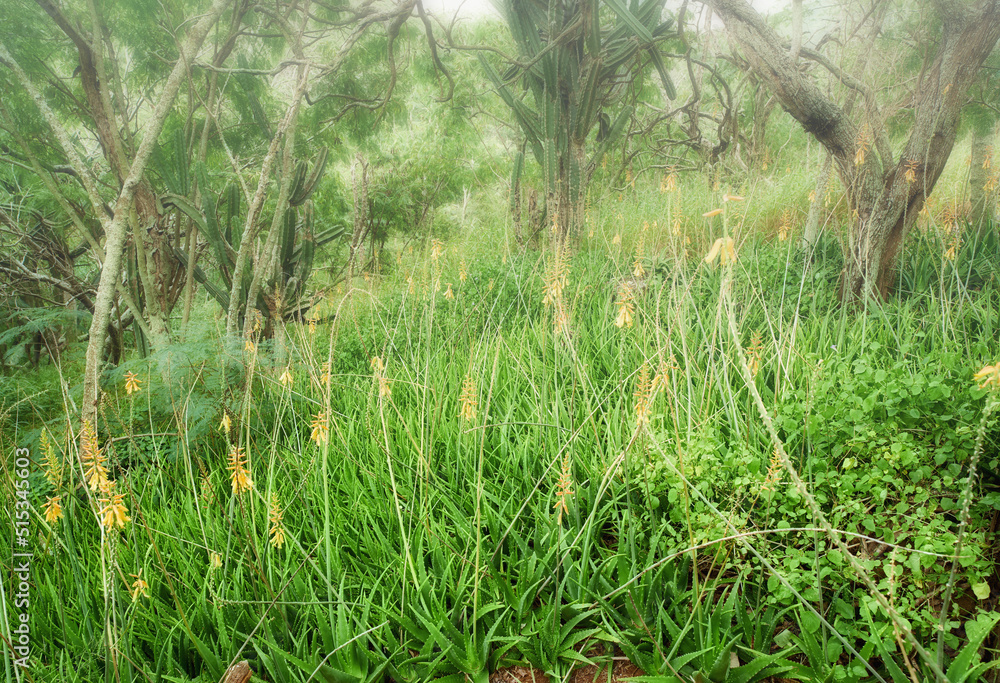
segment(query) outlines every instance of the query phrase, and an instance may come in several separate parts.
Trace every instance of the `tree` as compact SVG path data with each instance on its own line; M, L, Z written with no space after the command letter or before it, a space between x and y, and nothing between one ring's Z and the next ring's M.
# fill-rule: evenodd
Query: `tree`
M907 230L912 225L943 170L953 146L963 105L979 70L1000 37L1000 0L983 0L973 5L959 0L936 0L932 4L941 28L939 39L927 56L909 101L913 119L909 135L898 156L893 153L886 125L876 117L848 114L798 69L782 39L745 0L704 0L722 19L732 40L741 48L750 67L773 91L784 108L830 152L854 215L840 291L844 300L870 295L886 298L893 283L896 258ZM872 95L865 85L831 64L819 54L802 47L800 55L820 62L848 87L873 103Z
M49 204L30 243L47 244L36 259L0 262L0 275L37 299L39 287L57 288L83 303L92 313L84 384L83 419L94 423L99 399L99 378L108 332L119 350L124 326L134 324L140 348L166 349L172 341L171 313L184 292L184 322L189 318L194 287L200 282L227 312L227 333L252 326L254 307L267 319L293 314L311 269L314 246L338 236L336 227L314 232L310 196L319 181L329 149L318 126L297 135L300 113L306 102L317 111L384 108L395 86L396 64L393 47L403 25L419 5L418 1L302 6L298 3L257 5L244 0L214 0L196 17L182 0L160 3L154 15L130 3L36 1L17 5L17 23L26 30L0 32L0 157L32 176L32 187L42 186L86 248L68 250L69 235L54 235ZM385 30L389 83L343 103L330 88L346 58L374 27ZM74 270L89 259L101 272L96 292ZM0 221L5 232L27 235L29 230L4 213ZM308 100L312 82L326 88L316 101ZM207 274L197 261L206 254L213 267ZM288 88L277 78L287 70L293 77ZM225 13L228 17L206 42L213 27Z
M120 275L129 227L138 240L157 239L160 213L148 184L144 179L145 170L191 61L230 0L216 0L191 28L179 47L177 58L139 133L134 147L122 139L121 131L127 115L122 100L116 97L118 108L114 108L109 84L114 83L105 60L105 40L102 23L93 4L93 21L89 38L80 33L64 13L49 0L38 0L39 5L75 45L79 61L79 73L86 101L86 110L94 124L99 142L118 184L117 198L110 213L98 189L98 180L88 166L83 163L70 135L35 84L4 45L0 43L0 63L7 67L35 103L69 160L75 176L85 187L93 211L99 216L106 238L103 253L101 275L95 299L86 358L82 419L95 424L99 397L98 377L114 297L120 286ZM156 297L149 297L150 306L148 334L160 344L168 332ZM82 221L80 215L69 206L70 217ZM130 306L134 311L139 308L133 301Z
M613 122L606 110L623 99L629 85L639 78L647 64L652 63L659 73L669 97L674 97L674 90L658 50L658 42L666 38L673 22L662 20L664 0L642 0L627 6L620 0L505 0L499 5L519 51L517 57L504 56L508 66L502 77L482 52L479 56L487 75L512 113L542 171L548 216L564 235L576 227L583 215L583 199L592 174L611 145L621 137L635 109L630 103L622 107ZM533 107L515 93L512 85L520 80L531 93ZM597 148L588 156L587 141L594 128L598 127ZM523 161L523 151L515 163L515 186Z

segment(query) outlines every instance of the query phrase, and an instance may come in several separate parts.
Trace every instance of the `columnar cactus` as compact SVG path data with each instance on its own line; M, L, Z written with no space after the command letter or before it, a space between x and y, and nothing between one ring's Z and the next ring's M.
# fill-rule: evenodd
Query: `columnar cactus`
M501 76L482 52L479 57L487 75L512 112L543 173L549 217L564 233L574 227L581 216L583 197L592 174L609 148L621 138L635 108L624 105L612 121L606 109L621 100L629 83L641 75L646 57L661 76L666 94L672 99L676 94L656 44L666 37L673 20L662 18L665 0L633 0L627 7L622 0L501 0L500 6L518 49L517 61ZM531 103L515 94L511 85L519 79L531 93ZM600 123L596 148L588 157L586 147L588 135ZM515 162L512 186L516 185L524 164L519 157Z

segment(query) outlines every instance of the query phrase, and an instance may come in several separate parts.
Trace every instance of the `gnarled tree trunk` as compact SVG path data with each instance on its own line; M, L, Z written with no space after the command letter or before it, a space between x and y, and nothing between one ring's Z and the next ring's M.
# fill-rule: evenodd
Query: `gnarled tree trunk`
M884 127L870 131L870 140L864 140L863 128L797 69L782 40L745 0L704 0L723 20L730 36L741 47L751 68L769 85L785 109L830 152L846 191L854 218L842 276L841 298L848 300L868 295L887 297L894 280L896 258L907 229L912 225L939 177L954 145L960 112L973 79L1000 37L1000 0L985 0L974 5L957 0L938 0L936 4L943 28L934 60L920 77L913 98L914 122L910 137L898 159L894 158ZM866 86L845 73L836 74L843 83L873 102ZM858 153L859 143L874 145L862 159ZM801 56L826 61L803 48Z

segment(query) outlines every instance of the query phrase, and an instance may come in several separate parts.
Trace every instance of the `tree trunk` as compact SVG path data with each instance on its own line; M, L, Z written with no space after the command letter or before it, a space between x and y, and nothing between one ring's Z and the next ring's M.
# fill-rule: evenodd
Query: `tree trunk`
M808 212L801 245L803 249L808 250L806 257L808 258L819 237L819 223L820 211L830 177L832 165L832 158L830 154L826 154L813 193L813 200L810 205Z
M86 357L82 410L82 419L95 426L100 395L99 378L105 335L108 328L114 295L120 275L129 215L133 207L133 201L152 151L192 60L200 48L208 32L231 0L215 0L208 12L195 24L181 47L179 57L169 76L161 96L151 116L145 124L142 139L115 206L114 218L106 225L105 256L95 302Z
M936 58L918 82L913 98L914 122L910 137L899 159L894 160L884 127L874 130L874 148L861 161L856 154L863 129L798 70L779 37L745 0L705 0L722 19L732 39L740 45L751 68L769 85L785 109L832 154L854 215L841 286L842 299L847 300L870 295L886 298L894 281L895 262L906 231L914 221L943 170L955 140L960 111L978 71L1000 37L1000 0L986 0L973 7L957 1L939 0L938 5L942 28ZM840 80L873 102L866 86L847 74L839 73ZM802 50L803 56L815 59L819 56Z
M973 130L969 182L969 196L971 205L969 219L974 232L978 234L988 225L988 221L992 216L992 193L987 185L989 181L991 174L995 173L993 166L992 151L993 129L976 125Z

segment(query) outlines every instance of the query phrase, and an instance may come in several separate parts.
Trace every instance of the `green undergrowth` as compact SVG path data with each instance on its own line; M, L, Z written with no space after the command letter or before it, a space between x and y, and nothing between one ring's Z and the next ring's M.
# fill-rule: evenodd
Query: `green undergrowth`
M37 680L218 681L229 663L245 658L265 681L485 681L489 672L514 662L539 668L556 682L581 663L625 655L655 680L931 681L932 668L905 639L910 635L934 656L941 623L948 680L978 680L993 664L996 582L990 527L1000 508L998 426L973 375L1000 356L996 245L988 239L968 243L953 261L932 231L912 235L898 292L882 305L838 306L839 247L831 229L808 260L792 240L738 229L737 208L712 221L689 216L675 232L672 200L654 193L594 216L588 232L566 249L424 249L400 253L394 267L322 302L326 321L288 326L277 338L226 343L207 326L185 345L108 370L97 438L130 519L122 528L102 528L66 432L76 395L73 356L66 356L67 392L42 385L19 405L10 383L2 388L19 444L29 443L38 465L32 475L36 548L32 616ZM792 465L831 526L840 531L856 565L825 534L782 464L751 391L751 381ZM724 265L702 260L715 238L737 233L737 261ZM971 490L970 522L957 543L966 481L975 452L983 475ZM252 489L233 493L231 452L245 453ZM60 495L64 516L51 525L40 516L51 495ZM861 579L858 567L889 601L888 613ZM940 614L954 563L957 569L950 608ZM59 465L44 465L43 428ZM124 391L129 371L142 383L137 393Z

